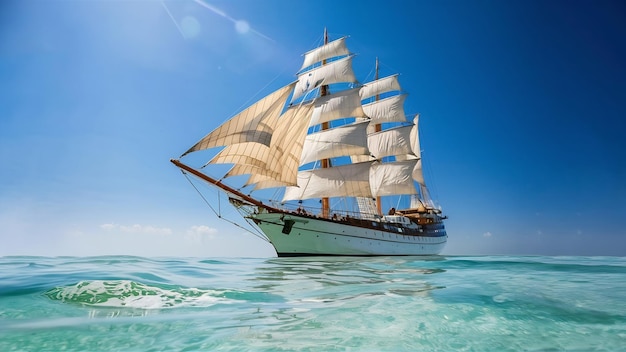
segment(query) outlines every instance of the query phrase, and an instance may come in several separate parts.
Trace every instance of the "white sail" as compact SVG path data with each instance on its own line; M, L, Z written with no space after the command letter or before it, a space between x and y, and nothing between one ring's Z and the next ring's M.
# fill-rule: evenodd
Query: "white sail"
M357 206L362 218L370 219L374 219L378 217L378 212L376 204L375 199L368 197L356 197Z
M280 118L269 147L256 143L252 143L228 146L214 157L211 163L236 163L226 176L230 176L252 174L247 184L256 184L262 181L272 180L278 185L295 185L298 167L312 106L311 104L289 108Z
M345 82L346 83L353 83L357 82L356 78L352 69L352 60L353 56L350 56L331 62L327 64L303 73L298 76L298 80L293 93L292 102L305 94L323 85Z
M342 37L310 51L304 54L304 61L301 70L310 66L318 62L334 57L349 55L349 52L346 46L345 41L346 37Z
M385 130L368 135L368 146L371 154L377 159L381 159L387 156L400 156L409 155L416 159L412 147L412 135L413 125L408 125Z
M296 183L285 182L274 179L266 176L263 181L259 179L264 177L258 175L252 182L248 181L245 185L254 185L253 190L265 189L272 188L277 188L289 186L294 186Z
M360 90L360 96L362 100L373 97L380 94L395 91L400 91L401 89L398 79L398 75L396 74L394 75L385 77L365 84Z
M288 97L295 84L295 82L272 93L254 104L221 125L203 138L182 155L197 151L219 146L231 145L237 143L252 142L269 145L275 127L279 116L286 103Z
M418 129L419 115L414 116L413 125L411 132L411 147L414 153L419 160L415 167L413 171L413 179L425 188L425 184L423 174L421 158L421 154Z
M310 124L311 126L342 118L353 117L360 118L365 117L361 104L361 100L359 94L359 88L354 88L318 98L315 102L315 106Z
M351 164L328 168L325 168L298 172L297 187L287 187L282 201L329 197L371 197L369 174L370 163L362 163L358 164Z
M346 38L341 38L306 53L297 81L274 92L237 114L203 138L185 153L221 146L210 154L216 154L209 163L223 166L193 167L172 159L176 166L226 193L231 204L258 233L274 247L278 256L316 255L437 255L446 243L447 236L443 223L444 217L429 196L423 176L417 116L412 126L405 115L403 104L406 98L395 74L360 86L352 70L352 55L346 46ZM405 204L383 197L411 195L412 208L402 209L394 216L382 216L380 210L383 203ZM278 204L281 193L284 201L316 199L308 202ZM267 188L278 188L273 192L255 192ZM318 199L320 212L314 210ZM311 165L323 167L310 170Z
M352 163L359 163L369 161L375 161L376 159L371 155L351 155L350 158Z
M422 163L421 159L419 160L418 160L413 169L412 174L412 178L421 185L425 187L425 183L423 175Z
M247 166L255 168L265 168L267 163L267 156L269 153L270 148L265 145L253 142L248 142L244 143L239 143L227 146L214 157L210 162L212 164L227 164L231 163L242 166ZM236 168L240 172L232 172L232 170L225 176L231 176L241 174L246 174L252 172L245 172L240 168Z
M280 121L276 129L275 136L270 146L271 152L267 167L268 174L275 172L280 173L280 178L276 179L277 181L284 182L290 185L296 185L298 169L308 125L313 108L312 103L291 108L283 115L286 116L285 121ZM253 175L248 183L257 183L264 180L258 175ZM259 189L258 184L254 189Z
M418 159L421 158L421 152L419 138L418 121L419 123L419 114L414 117L413 123L413 127L411 131L411 148L413 152L417 157Z
M373 163L370 172L370 182L372 195L376 197L381 196L412 194L417 194L417 191L412 180L412 174L415 166L418 160L407 160L407 161L384 163Z
M420 183L419 188L420 186L421 200L422 202L425 207L431 209L435 209L436 207L434 202L432 199L426 186Z
M368 121L345 125L339 127L310 134L306 136L300 163L303 165L313 161L343 156L358 155L369 155L367 138L365 138Z
M371 118L372 124L379 124L387 122L406 122L406 118L403 105L407 95L403 94L390 97L367 104L363 105L363 109L366 115Z
M423 208L424 206L424 204L419 195L411 195L409 208L414 209Z
M352 57L348 56L301 74L299 80L274 92L235 116L209 134L187 152L226 145L210 162L234 165L225 176L250 175L246 185L254 185L254 189L290 186L285 193L285 199L302 199L339 196L366 197L416 193L413 180L425 189L423 173L421 166L417 115L414 120L414 126L403 126L373 133L372 125L387 122L406 122L403 106L406 95L396 95L361 106L361 100L383 93L401 90L396 74L377 80L359 88L349 89L316 99L313 104L300 105L291 107L281 116L287 99L293 88L296 99L299 92L306 92L325 84L341 82L356 82L351 66ZM343 38L305 54L305 66L336 56L349 55ZM318 160L350 155L353 164L329 168L298 172L298 166ZM357 122L305 136L309 126L349 117L355 117ZM371 162L389 156L396 156L396 162L388 163Z
M278 127L269 149L269 151L264 169L253 172L246 184L255 184L254 189L258 189L276 187L290 185L296 185L296 180L299 163L299 159L306 134L306 126L312 110L312 105L307 105L290 109L285 114L281 124Z

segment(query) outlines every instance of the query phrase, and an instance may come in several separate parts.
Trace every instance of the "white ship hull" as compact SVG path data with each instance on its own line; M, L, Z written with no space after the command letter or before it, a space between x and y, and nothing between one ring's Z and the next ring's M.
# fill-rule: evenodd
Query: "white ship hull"
M436 255L442 251L447 241L447 236L443 226L432 225L428 227L424 227L420 235L410 235L399 233L398 229L382 230L383 223L376 223L380 230L370 227L356 226L348 223L291 214L273 213L262 213L250 216L268 238L279 256L349 255L357 256L394 255Z

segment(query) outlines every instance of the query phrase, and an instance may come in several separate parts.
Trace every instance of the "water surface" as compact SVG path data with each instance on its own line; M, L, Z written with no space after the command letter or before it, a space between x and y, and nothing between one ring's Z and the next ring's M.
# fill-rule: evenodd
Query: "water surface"
M626 351L626 257L521 257L499 256L451 257L335 257L250 259L148 258L124 256L97 257L0 257L0 351L197 351L452 351Z

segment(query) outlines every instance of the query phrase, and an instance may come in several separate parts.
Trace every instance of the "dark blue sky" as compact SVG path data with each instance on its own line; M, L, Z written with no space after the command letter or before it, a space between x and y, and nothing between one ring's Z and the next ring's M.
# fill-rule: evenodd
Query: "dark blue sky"
M402 87L410 94L405 107L408 113L419 113L427 181L448 217L448 254L535 254L626 255L626 122L626 4L622 1L340 1L112 1L12 0L0 3L0 156L4 162L0 170L0 255L15 254L75 255L110 254L225 256L265 256L273 253L270 246L216 219L168 160L177 156L262 91L266 92L293 80L304 53L318 44L325 26L333 39L349 34L348 47L357 54L354 67L361 82L371 78L375 56L381 60L383 74L400 73Z

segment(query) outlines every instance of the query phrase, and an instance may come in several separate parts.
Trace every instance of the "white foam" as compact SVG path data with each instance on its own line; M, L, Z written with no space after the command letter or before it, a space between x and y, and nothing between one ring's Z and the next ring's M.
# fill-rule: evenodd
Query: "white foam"
M123 307L143 309L156 309L186 307L207 307L218 303L225 304L234 302L234 300L223 297L223 292L213 290L193 288L162 288L126 280L105 281L95 280L93 281L83 281L71 286L58 288L48 294L52 298L58 299L67 302L73 302L93 306L118 308Z

